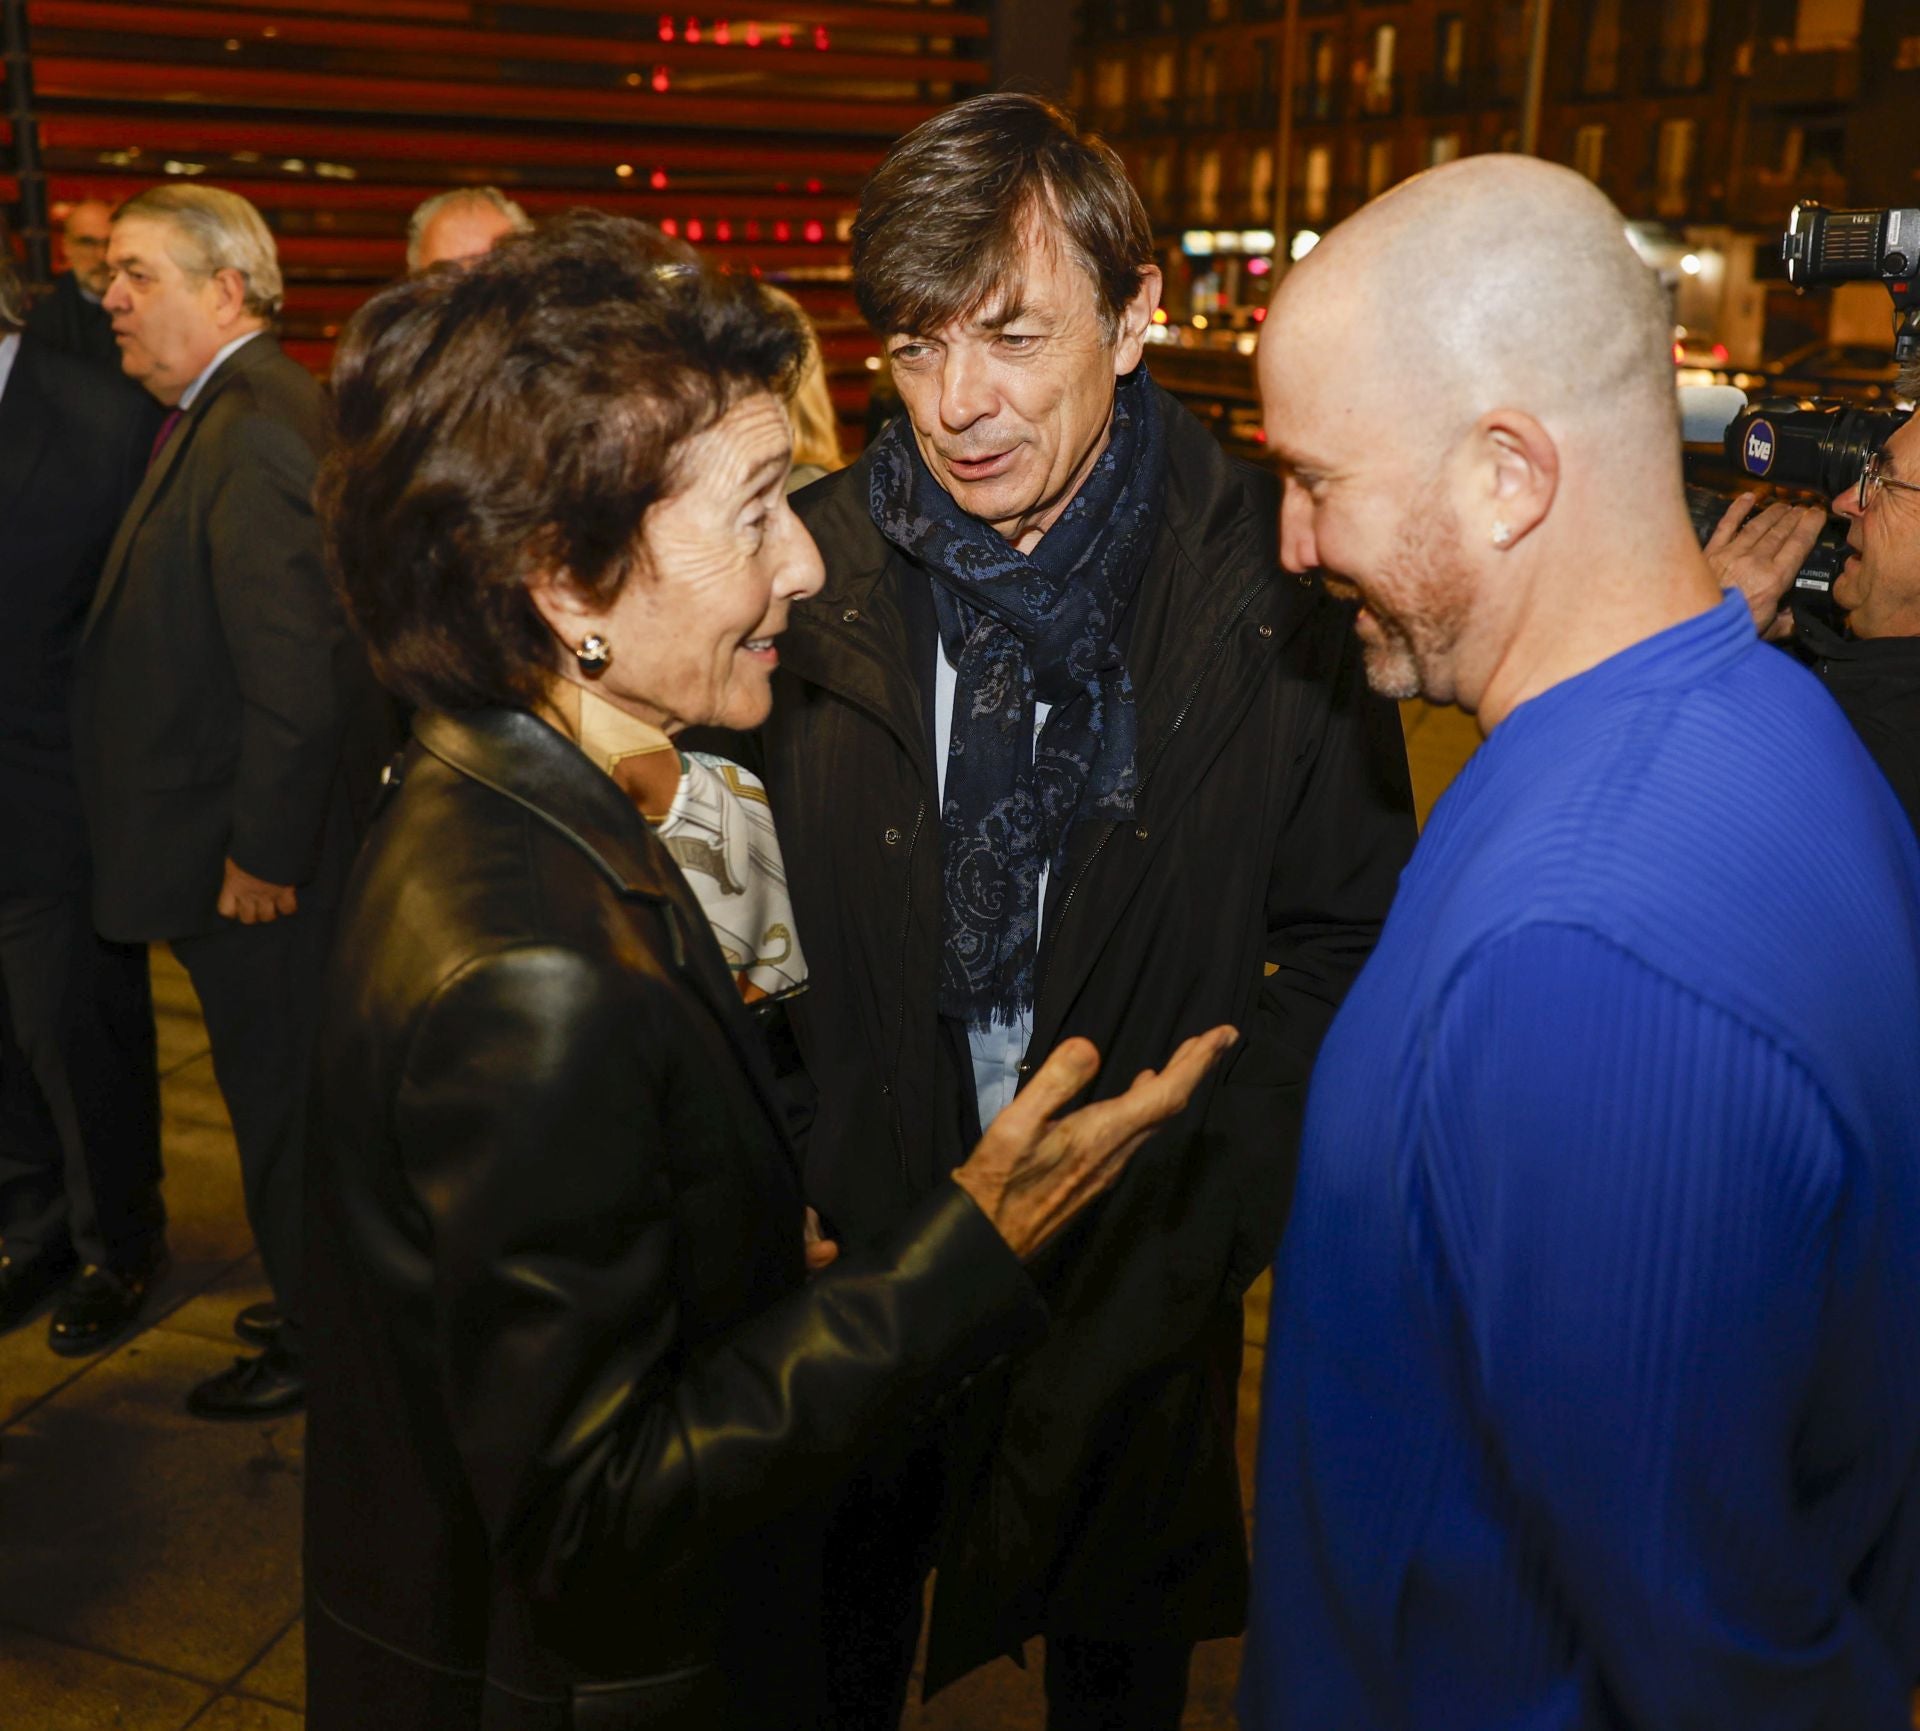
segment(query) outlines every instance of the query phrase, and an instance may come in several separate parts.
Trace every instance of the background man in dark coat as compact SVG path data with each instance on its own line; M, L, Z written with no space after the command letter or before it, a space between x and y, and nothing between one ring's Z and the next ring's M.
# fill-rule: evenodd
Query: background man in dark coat
M326 425L319 385L281 352L267 328L282 295L272 236L250 203L222 189L168 185L131 199L115 217L107 300L128 374L171 410L144 481L119 529L86 623L77 671L75 753L97 860L93 902L100 931L119 940L167 940L189 972L205 1013L216 1073L235 1125L249 1219L282 1317L265 1352L200 1385L188 1403L201 1416L241 1418L290 1409L304 1397L299 1354L300 1193L305 1080L333 905L354 842L341 745L359 663L329 590L310 496Z
M1321 1032L1374 941L1415 833L1397 711L1367 694L1347 624L1320 595L1277 572L1275 483L1225 455L1138 367L1159 288L1147 218L1114 156L1037 98L997 94L952 108L901 142L867 188L855 232L856 285L908 410L855 465L796 496L828 567L824 595L793 615L763 762L813 979L794 1019L819 1102L805 1161L809 1197L851 1251L875 1244L931 1188L1055 1041L1082 1033L1109 1055L1098 1089L1116 1090L1182 1034L1231 1020L1245 1036L1221 1077L1074 1233L1071 1258L1041 1277L1055 1321L1048 1343L976 1393L955 1421L876 1458L843 1506L831 1546L830 1663L839 1731L897 1724L929 1565L938 1562L928 1686L1045 1634L1051 1725L1175 1727L1181 1718L1191 1643L1242 1627L1247 1569L1233 1439L1242 1293L1277 1243L1287 1205L1301 1097Z
M49 1345L65 1354L91 1351L116 1337L136 1316L164 1257L155 1040L145 946L104 942L95 935L90 912L88 849L72 762L68 704L74 648L115 526L139 481L159 414L142 392L73 357L53 352L20 331L22 293L10 262L0 250L0 613L0 921L0 1309L0 1330L20 1322L47 1293L65 1289L50 1325Z
M120 357L109 316L102 303L112 276L106 259L113 211L103 200L86 199L71 207L63 227L63 244L69 268L55 277L53 290L31 313L26 327L34 339L49 348L120 371Z

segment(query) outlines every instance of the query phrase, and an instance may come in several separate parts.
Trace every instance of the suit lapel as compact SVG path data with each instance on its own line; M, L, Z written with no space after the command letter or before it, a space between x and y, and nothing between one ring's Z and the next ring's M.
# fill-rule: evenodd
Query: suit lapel
M84 644L109 606L125 574L127 557L133 538L179 462L209 406L232 378L260 360L265 352L275 347L270 334L261 332L232 354L216 369L150 465L125 514L110 549L81 635Z
M190 435L196 413L190 412L175 429L157 460L150 463L141 485L131 501L121 521L103 568L82 632L82 644L90 637L117 590L124 575L129 548L153 501Z

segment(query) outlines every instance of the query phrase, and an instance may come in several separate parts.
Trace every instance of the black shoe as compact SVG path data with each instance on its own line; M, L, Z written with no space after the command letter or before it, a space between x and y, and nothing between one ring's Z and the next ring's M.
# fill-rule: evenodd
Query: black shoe
M260 1347L270 1347L279 1339L284 1318L277 1305L271 1301L262 1301L244 1307L235 1317L233 1326L236 1336L245 1343Z
M0 1252L0 1332L8 1331L25 1320L43 1299L66 1284L73 1267L71 1260L39 1255L24 1260Z
M87 1355L112 1345L135 1324L152 1289L166 1273L167 1258L163 1249L118 1269L89 1264L74 1278L49 1322L48 1347L56 1354L69 1357Z
M231 1368L202 1382L189 1393L186 1404L190 1414L216 1420L253 1420L296 1412L304 1406L306 1388L303 1367L273 1346L253 1358L237 1358Z

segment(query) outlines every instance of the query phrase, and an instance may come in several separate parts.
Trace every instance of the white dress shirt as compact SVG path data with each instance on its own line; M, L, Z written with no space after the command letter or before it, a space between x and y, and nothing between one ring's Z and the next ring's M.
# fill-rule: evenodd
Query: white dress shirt
M190 408L210 377L226 359L255 337L264 333L260 329L246 333L224 345L215 355L198 377L184 391L176 406L183 413Z

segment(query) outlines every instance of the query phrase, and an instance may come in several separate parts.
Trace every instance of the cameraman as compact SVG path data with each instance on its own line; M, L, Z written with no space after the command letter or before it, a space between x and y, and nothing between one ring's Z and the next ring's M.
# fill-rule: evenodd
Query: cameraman
M1892 785L1915 827L1920 832L1920 413L1896 430L1877 451L1861 481L1834 497L1833 510L1850 520L1849 556L1833 587L1833 599L1847 617L1844 635L1811 616L1796 618L1779 604L1825 521L1822 509L1775 502L1754 514L1754 496L1746 493L1732 503L1704 550L1723 587L1738 587L1748 601L1762 637L1786 643L1821 678ZM1910 372L1902 377L1903 393L1914 395L1920 376Z

